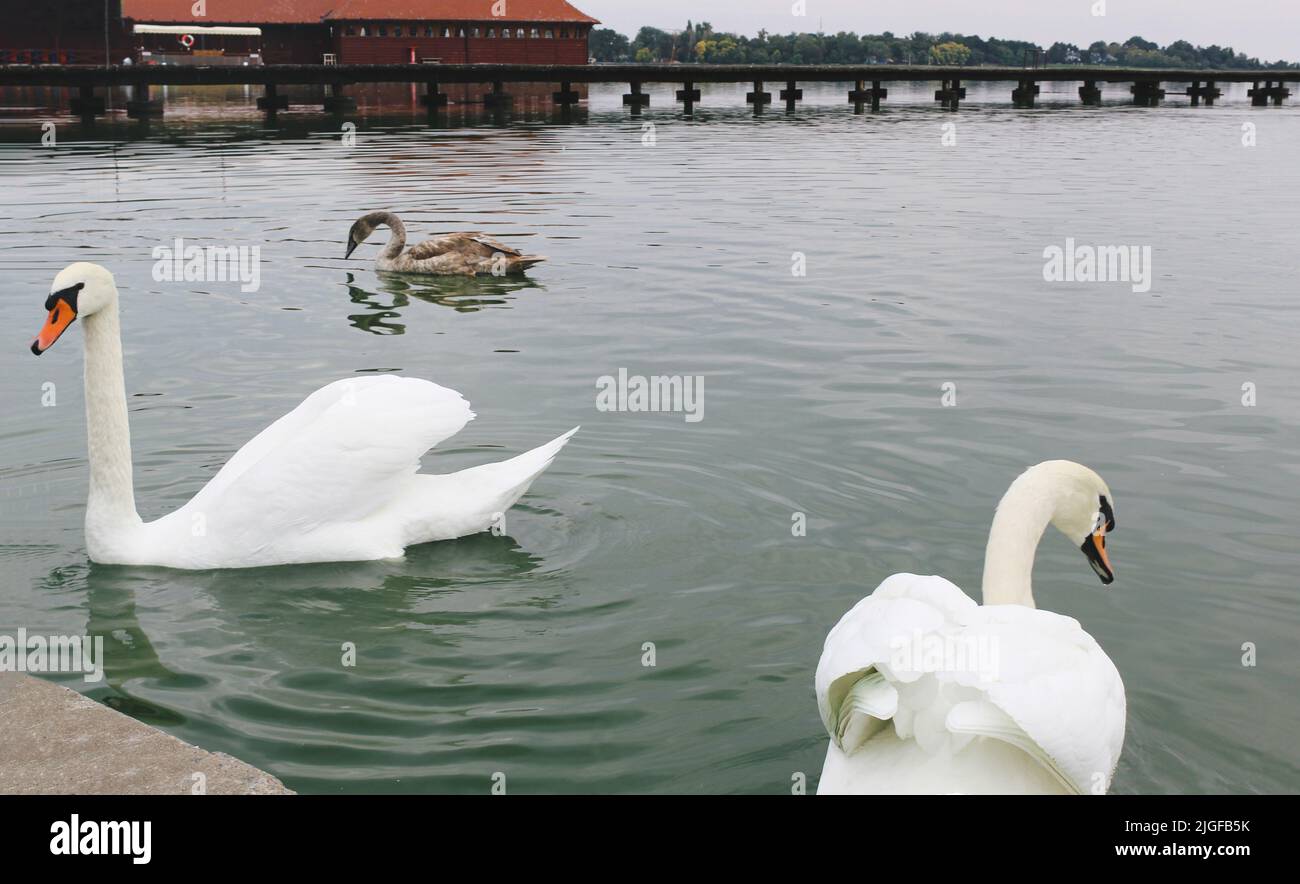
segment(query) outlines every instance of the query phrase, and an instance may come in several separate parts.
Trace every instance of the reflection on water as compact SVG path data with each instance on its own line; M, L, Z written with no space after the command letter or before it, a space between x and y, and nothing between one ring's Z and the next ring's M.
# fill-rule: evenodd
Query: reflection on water
M370 291L358 284L355 275L348 273L346 284L351 302L365 307L368 312L347 316L353 327L378 335L399 335L406 332L406 324L393 321L401 318L412 299L451 308L458 312L469 313L492 307L506 307L518 291L543 287L526 276L432 276L375 271L378 291Z
M232 140L255 138L300 139L326 132L342 133L346 123L355 131L408 129L431 130L503 129L519 125L583 126L591 122L590 106L558 107L539 94L522 95L511 105L493 108L477 102L448 105L432 115L419 103L419 94L399 84L375 84L360 87L358 108L344 112L325 112L320 107L324 94L309 87L289 87L291 110L268 115L256 107L257 89L236 87L165 87L163 116L128 118L125 113L128 89L110 90L106 114L84 120L71 114L68 104L69 91L57 89L20 89L0 87L0 143L30 141L33 126L47 120L59 121L59 140L76 141L156 139L180 144L192 139L211 140L215 131Z
M448 640L452 625L473 625L476 614L447 607L442 599L472 597L478 590L522 581L544 564L511 538L484 534L452 542L413 547L401 561L280 567L239 571L197 572L88 564L56 569L40 582L48 589L74 579L84 583L86 603L85 634L105 637L104 682L89 686L88 694L112 707L160 727L182 725L188 720L177 708L151 699L247 678L250 672L300 672L334 656L341 667L346 643L355 648L363 665L392 655L415 661ZM556 591L517 599L523 607L544 609L558 603ZM149 629L157 629L161 652L150 638ZM180 665L175 669L163 662L172 658ZM191 659L195 653L204 659L200 666Z

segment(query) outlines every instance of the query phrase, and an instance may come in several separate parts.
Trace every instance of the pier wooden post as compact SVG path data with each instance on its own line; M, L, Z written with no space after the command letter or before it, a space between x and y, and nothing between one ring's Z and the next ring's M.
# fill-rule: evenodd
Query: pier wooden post
M323 101L323 108L326 112L339 113L355 110L357 106L355 99L345 94L346 85L340 82L335 82L329 85L329 93Z
M1041 88L1032 80L1020 80L1018 86L1018 88L1014 89L1012 95L1014 106L1020 108L1034 108L1036 97L1040 94Z
M960 79L943 79L942 88L935 93L935 100L941 103L945 109L955 111L959 109L960 101L966 97L966 89L960 86Z
M771 93L763 91L763 81L757 80L753 82L753 91L746 94L746 101L754 106L754 115L759 115L763 113L764 106L771 103L772 99Z
M866 89L866 81L862 80L856 80L854 89L850 90L848 97L849 101L854 107L854 114L863 114L865 110L865 106L867 102L872 100L871 91ZM873 101L873 111L876 106Z
M1161 88L1158 80L1140 80L1133 83L1130 91L1134 97L1134 105L1156 107L1167 93Z
M1079 88L1078 93L1082 102L1086 106L1100 106L1102 97L1101 90L1096 86L1096 81L1088 80Z
M650 96L646 94L642 91L642 83L639 81L630 82L630 93L623 95L623 104L629 107L633 116L639 116L643 107L650 105Z
M1193 81L1187 93L1190 97L1192 106L1198 106L1203 99L1207 106L1212 106L1217 98L1221 97L1222 93L1221 90L1217 89L1214 81L1207 82L1205 86L1201 85L1200 81Z
M94 95L94 87L89 84L83 84L78 87L78 95L72 98L70 102L70 108L73 113L81 117L83 121L91 121L96 116L104 113L106 109L105 100Z
M272 116L279 110L284 110L289 107L288 96L279 95L277 84L273 83L266 83L264 96L257 99L257 107Z
M1267 106L1271 98L1275 105L1281 105L1286 97L1290 96L1290 90L1286 88L1283 82L1279 81L1276 87L1271 80L1266 80L1263 89L1259 85L1259 81L1255 81L1252 88L1248 92L1248 96L1252 98L1252 106Z
M161 116L163 111L163 103L161 99L155 101L151 97L151 90L148 84L141 85L132 87L132 97L127 103L127 113L129 118L143 119L156 116Z
M493 82L493 91L483 95L483 103L487 108L500 111L506 109L513 101L513 96L505 92L503 81L498 80Z
M693 108L695 104L701 101L701 92L692 81L687 81L683 84L684 88L676 92L676 100L684 103L684 112L687 114L693 114Z
M439 83L435 81L427 81L425 85L425 92L420 99L421 103L426 109L429 115L433 115L449 105L449 96L445 93L441 92Z
M793 113L796 109L796 105L803 97L803 90L798 88L796 81L791 80L787 82L787 88L781 91L779 96L786 104L786 113Z
M559 91L553 93L552 97L555 104L560 105L563 109L568 110L572 105L577 104L580 100L580 96L578 92L572 89L571 82L566 81L561 83Z
M1222 91L1217 88L1214 81L1208 81L1205 86L1201 90L1201 96L1204 99L1206 106L1213 106L1216 100L1222 96Z

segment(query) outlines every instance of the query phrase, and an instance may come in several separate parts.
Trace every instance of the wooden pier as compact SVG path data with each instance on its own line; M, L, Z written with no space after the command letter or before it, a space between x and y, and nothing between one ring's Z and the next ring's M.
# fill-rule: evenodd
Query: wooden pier
M1300 82L1300 70L1186 70L1074 66L1032 68L881 65L697 65L693 64L545 65L497 65L407 64L389 65L152 66L0 66L0 86L49 86L73 91L72 110L87 120L105 112L105 101L95 90L130 86L129 116L148 116L162 113L162 103L154 97L153 87L168 85L247 85L264 87L257 105L270 116L288 107L287 97L278 90L283 86L318 85L328 87L322 108L341 113L356 108L347 88L356 84L383 83L422 84L425 90L423 102L431 114L445 109L449 99L440 87L452 84L492 84L481 99L488 108L503 109L511 103L510 84L554 84L553 102L564 111L581 101L574 84L627 83L629 88L622 102L636 116L651 104L644 84L681 84L675 98L689 114L701 103L700 83L745 83L751 87L745 98L758 116L774 99L766 84L785 84L778 94L787 112L794 112L804 95L799 83L838 82L851 84L846 96L855 113L879 111L888 94L884 83L906 81L939 81L934 100L945 109L957 111L967 94L964 82L1005 82L1014 85L1007 96L1015 107L1033 108L1043 82L1083 82L1078 94L1084 105L1101 105L1104 84L1130 84L1126 91L1110 90L1139 106L1156 106L1171 94L1186 95L1193 106L1212 105L1222 94L1220 83L1252 83L1248 94L1254 106L1280 105L1291 93L1286 84ZM1191 84L1185 92L1170 93L1161 84Z

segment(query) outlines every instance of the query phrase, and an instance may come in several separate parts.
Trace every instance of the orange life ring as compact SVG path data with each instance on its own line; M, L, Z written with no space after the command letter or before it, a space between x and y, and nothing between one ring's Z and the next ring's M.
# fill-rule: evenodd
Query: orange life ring
M193 36L189 34L184 34L178 39L181 45L188 49L194 45L195 40Z

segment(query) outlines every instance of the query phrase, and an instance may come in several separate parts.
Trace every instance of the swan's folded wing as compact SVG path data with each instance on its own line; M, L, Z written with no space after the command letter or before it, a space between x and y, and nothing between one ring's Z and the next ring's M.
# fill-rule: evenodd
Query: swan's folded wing
M485 234L474 232L452 234L427 240L411 246L405 254L413 260L426 260L452 253L473 259L489 258L498 252L508 256L521 256L521 252Z
M848 612L828 635L815 680L819 707L828 735L849 756L891 719L899 738L914 739L925 751L959 751L977 736L999 740L1020 749L1072 791L1083 793L1107 790L1122 747L1125 724L1124 687L1117 670L1095 641L1072 618L1016 605L981 607L943 578L895 574Z
M489 256L498 252L513 257L521 257L524 253L520 250L508 245L493 237L480 233L468 234L481 248L485 249Z
M984 688L987 700L1005 713L1050 760L1050 767L1081 793L1103 793L1108 789L1122 748L1126 718L1126 700L1123 682L1113 662L1076 620L1055 613L1010 605L980 608L980 624L971 626L996 641L998 664L997 680Z
M853 694L856 684L874 670L883 669L889 683L914 681L921 673L914 671L896 671L888 664L918 636L944 633L961 627L979 607L955 585L941 577L895 574L883 582L876 590L846 613L827 636L815 679L819 710L827 732L838 744L846 734L859 735L858 743L876 729L871 723L852 719L856 716L880 717L875 713L888 707L878 686L873 692L874 701ZM847 718L844 714L846 702L851 702L852 711Z
M459 393L424 380L388 375L343 380L322 388L243 447L184 509L204 514L208 530L236 535L269 523L284 531L308 532L321 525L345 523L364 518L394 501L418 469L421 455L462 428L475 416Z

